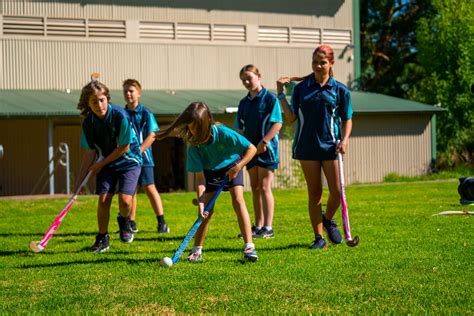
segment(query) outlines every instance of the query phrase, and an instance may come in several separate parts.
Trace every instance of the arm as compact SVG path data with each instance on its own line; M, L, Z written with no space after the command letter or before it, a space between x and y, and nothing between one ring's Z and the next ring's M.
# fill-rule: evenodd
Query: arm
M343 130L341 142L337 145L336 150L336 155L340 150L342 154L345 154L347 149L348 144L348 140L352 130L352 121L350 118L349 120L343 121L342 124L342 130Z
M90 170L94 173L92 174L97 174L103 167L110 163L114 161L123 155L129 150L130 144L123 144L125 145L120 145L114 149L115 150L102 160L98 162L97 162L90 167Z
M282 123L274 123L267 133L259 143L257 146L257 154L260 154L266 151L268 142L279 132L282 126Z
M96 153L95 150L91 150L89 149L84 152L82 161L77 178L76 179L74 187L74 192L76 192L80 184L85 177L93 163L96 157Z
M290 107L286 99L287 98L281 98L279 100L283 110L284 116L286 121L291 124L292 123L297 119L297 116L292 112ZM277 80L277 92L278 94L283 93L283 86L291 81L289 77L282 77Z
M142 153L148 149L152 144L155 140L155 135L157 135L153 132L151 133L150 133L140 146L140 153Z
M196 180L196 185L195 189L197 194L198 208L198 215L202 217L203 217L203 213L205 206L205 197L204 199L205 191L205 180L204 173L202 172L197 172L196 174L195 172Z
M226 172L226 174L229 178L229 181L234 179L243 167L249 162L250 162L255 155L257 151L256 147L255 146L251 144L248 148L245 154L239 163L238 163L233 167Z

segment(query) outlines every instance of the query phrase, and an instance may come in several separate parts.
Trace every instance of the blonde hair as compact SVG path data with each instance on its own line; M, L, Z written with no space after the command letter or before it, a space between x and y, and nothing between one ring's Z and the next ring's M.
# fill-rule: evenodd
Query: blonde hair
M261 75L258 69L255 65L251 64L249 64L241 68L240 73L239 71L239 76L240 76L247 71L251 72L258 76L262 76Z
M181 138L188 143L192 145L197 145L209 143L212 138L212 126L215 122L208 106L203 102L193 102L182 112L168 128L159 131L155 134L157 139L163 139L173 135ZM190 124L194 124L197 131L196 135L192 134L188 127Z
M90 97L98 92L102 92L107 98L109 103L111 98L110 93L108 87L104 84L98 81L99 76L100 78L100 73L91 73L91 81L87 85L82 88L80 98L77 107L81 112L80 114L84 116L88 115L92 111L89 105L89 101Z

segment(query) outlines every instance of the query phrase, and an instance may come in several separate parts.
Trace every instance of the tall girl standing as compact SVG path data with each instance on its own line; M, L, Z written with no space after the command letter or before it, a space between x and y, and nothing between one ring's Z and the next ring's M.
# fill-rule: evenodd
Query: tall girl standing
M282 118L280 105L278 100L275 95L262 86L261 79L261 75L257 67L253 65L246 65L240 71L239 75L243 85L248 90L248 94L240 101L235 122L235 126L257 149L257 154L247 165L251 185L255 218L255 226L251 227L254 238L269 238L274 237L273 225L274 207L274 200L271 187L273 182L274 170L277 169L279 160L278 151L278 133L282 126Z
M342 237L334 220L334 216L340 204L340 194L337 155L340 152L345 155L352 128L352 109L351 94L348 88L333 78L334 53L331 47L326 45L321 45L314 50L312 57L312 73L304 78L298 78L282 77L277 80L277 93L284 112L285 120L289 123L297 122L293 146L293 159L300 160L307 185L308 195L308 206L311 224L314 232L315 238L310 248L319 249L326 247L326 242L322 235L323 228L330 242L336 244L342 243ZM284 85L293 80L303 80L293 90L291 105L287 101L283 91ZM322 212L322 170L324 173L328 184L329 192L326 208L326 212Z

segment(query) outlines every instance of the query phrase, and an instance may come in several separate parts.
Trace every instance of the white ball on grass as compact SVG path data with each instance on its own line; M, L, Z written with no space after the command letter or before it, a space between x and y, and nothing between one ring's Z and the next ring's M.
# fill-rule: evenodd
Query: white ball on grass
M164 267L171 267L173 264L172 259L168 257L164 257L160 262L160 265Z

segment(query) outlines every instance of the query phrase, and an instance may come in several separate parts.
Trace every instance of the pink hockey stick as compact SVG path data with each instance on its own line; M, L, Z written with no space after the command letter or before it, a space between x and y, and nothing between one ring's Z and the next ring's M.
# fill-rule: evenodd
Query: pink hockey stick
M357 236L352 239L350 227L349 217L347 205L346 200L345 185L343 167L343 162L342 155L339 151L338 155L338 159L340 188L341 193L340 197L341 203L341 212L343 224L345 241L348 246L353 247L357 246L360 240L361 239Z
M70 209L77 198L78 195L82 189L86 184L91 174L91 171L89 171L86 176L81 183L74 194L69 200L65 206L53 222L46 233L44 235L42 239L39 243L35 241L31 241L29 246L32 251L36 253L42 252L51 238L53 236Z

